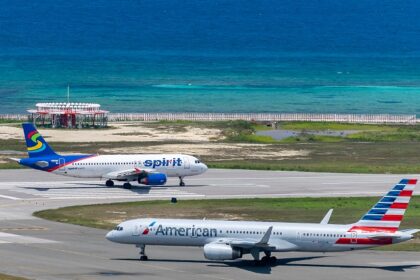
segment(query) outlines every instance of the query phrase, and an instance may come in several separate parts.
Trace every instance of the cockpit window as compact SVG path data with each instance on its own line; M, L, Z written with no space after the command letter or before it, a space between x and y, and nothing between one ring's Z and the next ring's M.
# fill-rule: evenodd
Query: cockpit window
M120 231L124 230L123 229L123 227L117 226L116 227L115 226L113 230Z
M195 160L196 165L197 164L201 163L200 160Z

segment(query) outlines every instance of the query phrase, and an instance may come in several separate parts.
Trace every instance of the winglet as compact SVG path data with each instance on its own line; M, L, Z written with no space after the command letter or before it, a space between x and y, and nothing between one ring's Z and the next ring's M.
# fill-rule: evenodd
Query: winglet
M321 224L328 224L332 214L333 210L334 209L329 209L329 210L324 217L320 223Z
M270 226L267 231L262 238L257 244L259 245L264 244L268 244L268 242L270 238L272 232L273 226Z

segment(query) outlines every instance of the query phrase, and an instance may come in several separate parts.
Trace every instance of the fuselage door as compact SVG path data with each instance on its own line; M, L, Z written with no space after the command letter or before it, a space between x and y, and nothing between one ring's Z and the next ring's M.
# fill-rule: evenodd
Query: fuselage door
M357 242L357 232L351 232L351 241L349 241L353 244L356 244Z
M184 169L190 169L190 163L188 157L185 157L183 158L184 162Z
M135 225L133 228L132 235L134 236L138 236L140 232L140 227L139 225Z
M59 158L59 164L60 168L63 172L66 171L65 158Z

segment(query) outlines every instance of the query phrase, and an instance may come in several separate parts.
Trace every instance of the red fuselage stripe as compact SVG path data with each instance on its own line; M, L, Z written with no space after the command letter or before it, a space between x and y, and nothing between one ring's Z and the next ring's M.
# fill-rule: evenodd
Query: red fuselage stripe
M371 239L367 238L339 238L336 242L336 244L345 244L364 245L383 245L392 244L392 238Z
M369 232L394 232L398 230L398 228L396 227L383 227L365 226L354 226L348 230L348 232L355 231L360 230L358 231Z
M88 157L81 158L68 162L65 163L61 165L59 165L55 167L51 168L46 171L51 172L60 168L71 164L75 162L79 161L93 157L97 156L96 155L92 155L90 156L86 156Z

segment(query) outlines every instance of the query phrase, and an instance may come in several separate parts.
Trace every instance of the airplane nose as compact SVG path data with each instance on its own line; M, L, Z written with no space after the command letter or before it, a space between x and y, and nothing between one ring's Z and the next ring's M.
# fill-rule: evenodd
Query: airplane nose
M106 239L110 241L114 241L114 237L113 239L114 235L114 233L115 232L111 231L107 233L105 237L106 237Z
M208 169L207 165L206 164L202 164L202 173L206 172Z

